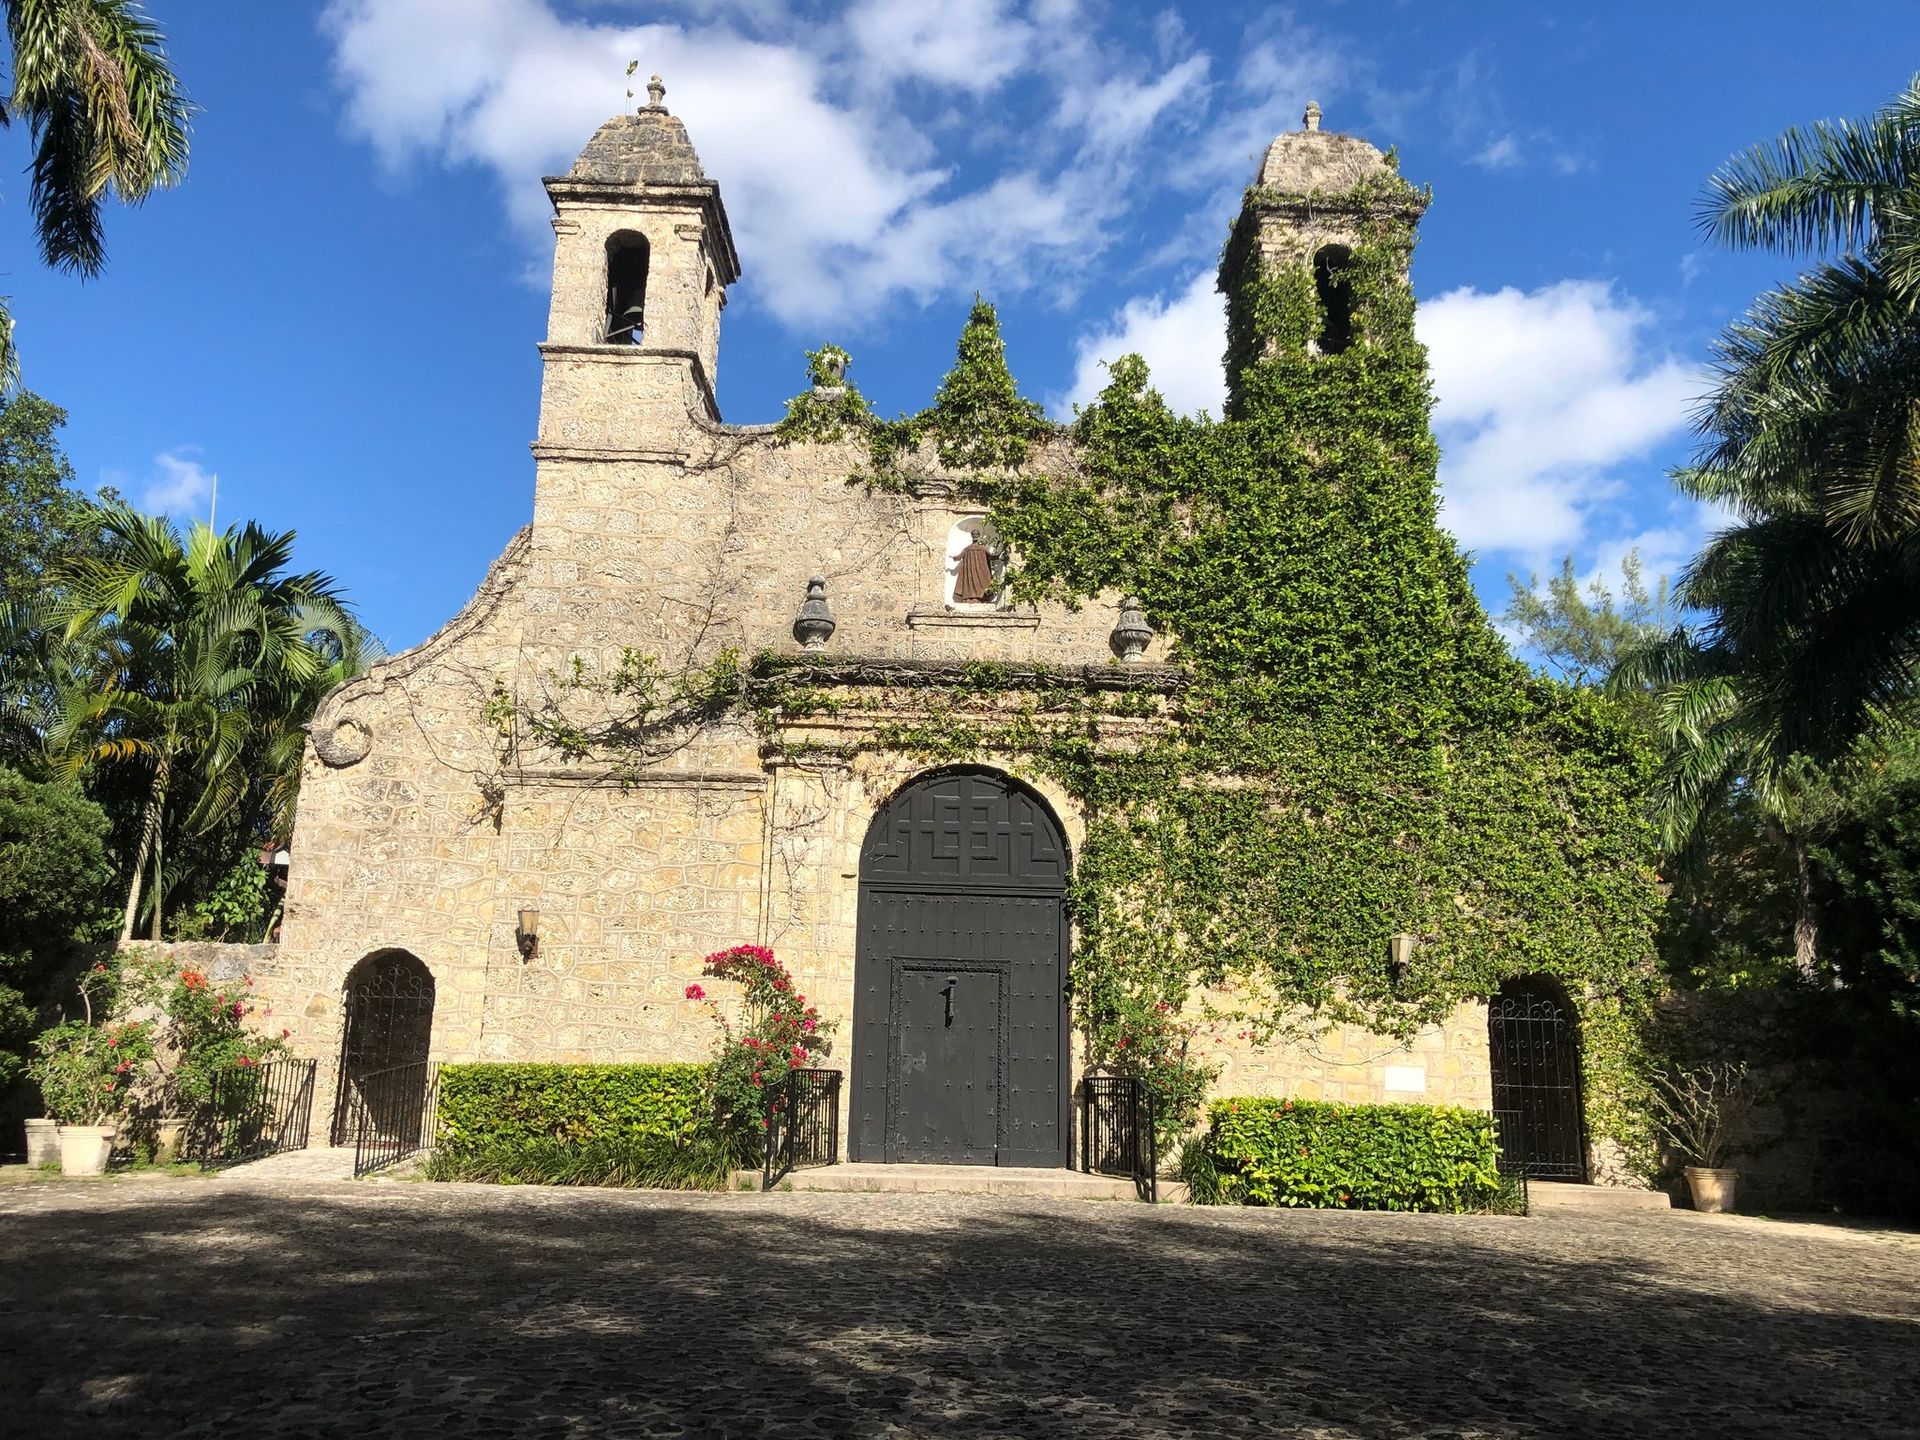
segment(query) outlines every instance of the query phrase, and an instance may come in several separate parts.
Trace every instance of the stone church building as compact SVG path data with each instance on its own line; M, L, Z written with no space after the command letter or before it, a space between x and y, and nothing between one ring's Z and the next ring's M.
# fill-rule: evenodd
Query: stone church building
M860 437L814 443L723 420L716 393L727 291L743 273L720 190L656 86L650 104L603 124L565 174L547 179L555 247L530 520L493 564L472 600L435 635L333 692L314 720L294 838L282 943L257 980L299 1053L323 1059L317 1138L336 1083L409 1061L694 1061L710 1055L712 1020L684 994L707 953L745 942L771 946L837 1031L828 1065L843 1069L849 1159L1068 1165L1072 1093L1085 1051L1072 1026L1066 974L1071 938L1064 897L1085 821L1065 792L1019 764L927 767L892 749L831 743L886 724L888 697L951 683L965 662L1077 668L1085 686L1171 691L1182 673L1119 594L1070 609L1002 603L990 582L1007 560L982 513L959 499L927 446L901 491L848 484L868 456ZM1469 1003L1407 1043L1340 1026L1261 1048L1227 1030L1210 1043L1221 1093L1492 1105L1487 1006ZM791 716L726 713L618 758L529 731L528 714L618 702L591 682L644 655L673 677L727 652L814 657L821 687L864 702ZM1302 197L1350 188L1388 163L1364 140L1319 130L1316 107L1303 128L1274 140L1256 176L1261 195ZM1339 211L1280 206L1260 221L1267 264L1309 264L1313 247L1341 239Z

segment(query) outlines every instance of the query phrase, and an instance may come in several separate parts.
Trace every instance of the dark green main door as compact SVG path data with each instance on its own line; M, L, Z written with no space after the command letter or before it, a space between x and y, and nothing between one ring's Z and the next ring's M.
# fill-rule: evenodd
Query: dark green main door
M936 773L904 789L876 815L862 853L856 981L850 1158L857 1161L1044 1166L1065 1165L1068 1145L1064 893L1067 854L1058 826L1038 798L1003 775L971 770Z

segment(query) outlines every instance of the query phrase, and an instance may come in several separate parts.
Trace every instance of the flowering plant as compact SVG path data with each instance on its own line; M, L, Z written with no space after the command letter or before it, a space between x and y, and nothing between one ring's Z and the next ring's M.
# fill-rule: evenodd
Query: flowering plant
M247 1020L258 1011L251 995L253 980L248 976L235 986L216 985L197 968L185 967L176 976L166 997L167 1039L175 1057L169 1084L169 1103L188 1110L211 1103L224 1077L241 1075L286 1052L283 1030L279 1039L248 1027Z
M152 1028L148 1021L95 1025L92 1012L94 994L112 986L112 977L104 965L96 965L78 984L86 1018L64 1022L44 1032L35 1041L36 1058L28 1069L41 1090L50 1116L65 1125L97 1125L112 1121L125 1112L154 1055Z
M708 1006L720 1031L710 1072L715 1117L719 1130L743 1160L756 1150L769 1123L768 1106L771 1088L792 1070L805 1067L829 1052L832 1026L798 992L787 970L767 947L742 945L708 955L702 973L711 978L737 982L742 988L739 1017L733 1020L699 983L690 984L685 991L688 1000Z

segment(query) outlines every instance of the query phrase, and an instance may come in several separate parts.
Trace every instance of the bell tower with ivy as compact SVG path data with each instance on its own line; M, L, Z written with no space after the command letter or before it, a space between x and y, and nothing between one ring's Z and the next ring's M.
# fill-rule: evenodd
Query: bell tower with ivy
M1362 347L1392 346L1411 337L1412 300L1407 271L1416 227L1430 197L1399 177L1396 158L1358 137L1322 130L1320 105L1309 102L1301 130L1281 134L1269 145L1254 184L1247 190L1222 260L1218 287L1227 297L1228 415L1246 412L1249 371L1263 362L1305 358L1322 360Z

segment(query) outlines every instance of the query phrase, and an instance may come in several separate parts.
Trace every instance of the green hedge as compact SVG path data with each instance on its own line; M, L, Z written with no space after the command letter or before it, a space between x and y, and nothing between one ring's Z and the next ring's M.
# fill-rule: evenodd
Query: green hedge
M427 1161L426 1178L439 1181L474 1181L487 1183L596 1186L693 1190L725 1190L736 1166L724 1147L710 1138L681 1143L657 1138L596 1140L580 1145L548 1140L435 1150Z
M1207 1128L1182 1150L1181 1169L1195 1203L1454 1212L1495 1208L1501 1193L1493 1119L1487 1113L1458 1108L1415 1105L1351 1105L1313 1101L1243 1098L1217 1100L1209 1106Z
M448 1064L440 1067L439 1147L457 1155L550 1142L577 1147L599 1142L661 1141L682 1146L703 1132L708 1114L707 1067L700 1064Z

